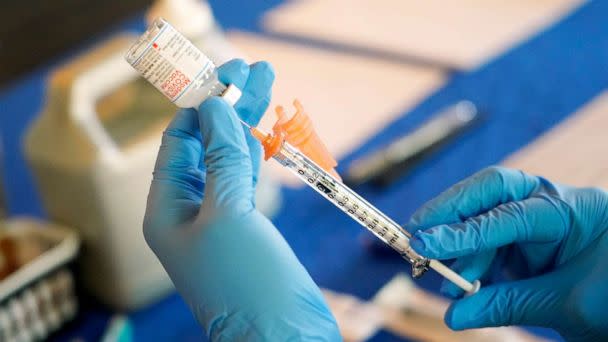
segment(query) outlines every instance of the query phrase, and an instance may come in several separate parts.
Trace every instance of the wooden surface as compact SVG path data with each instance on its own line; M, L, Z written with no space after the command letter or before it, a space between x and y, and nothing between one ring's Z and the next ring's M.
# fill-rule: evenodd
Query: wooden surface
M379 50L417 58L425 58L458 68L467 69L473 68L544 27L568 13L584 0L457 0L453 1L435 0L300 0L287 2L265 16L264 26L272 31Z
M608 188L608 145L607 141L608 119L608 91L605 91L583 107L574 115L520 151L509 157L504 163L508 167L518 168L533 174L541 175L548 179L562 183L577 186L596 186Z
M310 116L320 136L336 159L347 153L373 135L383 127L402 114L444 83L445 78L442 72L436 69L393 63L381 60L349 55L282 42L246 33L232 32L228 34L228 39L248 57L250 61L267 60L274 66L276 74L272 103L261 124L262 128L269 128L276 120L273 107L280 104L285 106L289 116L295 112L292 106L293 99L298 98Z

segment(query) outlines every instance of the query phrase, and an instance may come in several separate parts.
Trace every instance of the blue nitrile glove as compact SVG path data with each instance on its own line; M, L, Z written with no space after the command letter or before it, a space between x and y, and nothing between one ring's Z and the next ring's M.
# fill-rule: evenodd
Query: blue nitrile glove
M501 168L488 168L457 184L426 204L414 214L409 224L410 231L416 232L411 242L412 247L423 256L439 259L456 259L452 268L468 280L482 279L482 288L477 294L455 301L446 314L445 320L449 327L458 330L472 328L511 325L532 325L553 328L569 340L608 341L608 225L608 193L592 188L575 188L554 184L543 178L527 175L520 171ZM462 291L445 280L441 292L453 297L462 297ZM495 276L502 272L502 281Z
M164 134L158 157L148 200L144 229L146 240L212 341L298 341L302 340L331 341L341 340L336 323L318 288L273 224L254 207L254 192L260 157L260 146L242 126L237 119L237 114L246 117L252 122L258 122L269 103L273 72L269 64L262 62L249 66L241 61L232 61L220 68L219 77L224 82L234 84L244 92L235 110L219 97L210 98L200 105L198 112L194 109L180 110Z

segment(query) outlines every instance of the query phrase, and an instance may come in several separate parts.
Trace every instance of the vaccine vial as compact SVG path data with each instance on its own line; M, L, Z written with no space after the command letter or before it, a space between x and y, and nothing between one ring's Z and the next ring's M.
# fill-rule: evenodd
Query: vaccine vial
M216 67L213 62L177 30L162 18L157 18L150 26L146 32L130 47L125 56L128 63L161 92L175 104L179 107L184 108L196 107L209 96L221 96L233 106L240 97L241 93L239 89L231 85L227 86L218 80Z

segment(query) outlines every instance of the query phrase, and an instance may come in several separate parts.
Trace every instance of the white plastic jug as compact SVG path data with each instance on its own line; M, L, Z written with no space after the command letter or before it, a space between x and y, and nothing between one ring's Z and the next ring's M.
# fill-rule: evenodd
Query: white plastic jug
M26 155L33 169L46 210L52 219L78 229L84 241L81 270L85 287L105 304L117 309L136 309L167 294L172 288L171 282L157 259L145 243L142 231L142 225L147 195L162 131L175 109L166 104L166 117L151 116L145 124L141 124L141 119L109 118L104 122L98 114L102 106L121 107L138 106L137 96L129 86L139 76L123 60L123 53L134 38L130 36L119 36L55 72L50 79L45 109L30 128L26 138ZM105 105L101 99L112 93L114 98ZM109 112L120 112L120 108L110 108ZM143 100L156 101L147 97Z

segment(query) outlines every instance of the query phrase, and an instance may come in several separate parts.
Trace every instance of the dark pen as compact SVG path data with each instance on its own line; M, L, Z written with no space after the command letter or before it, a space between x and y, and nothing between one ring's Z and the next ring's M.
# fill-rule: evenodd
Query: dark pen
M471 101L461 101L444 109L412 132L400 138L381 150L352 162L348 168L343 178L345 183L351 185L357 185L369 182L381 185L388 185L409 171L420 162L446 143L457 136L478 121L479 115L476 107Z

